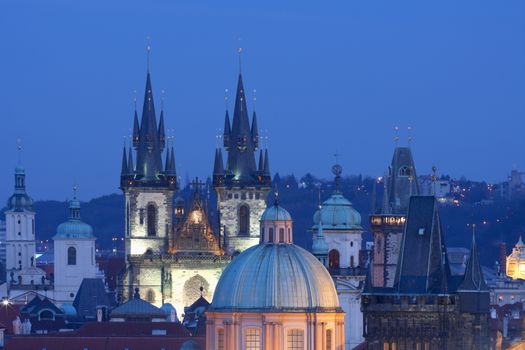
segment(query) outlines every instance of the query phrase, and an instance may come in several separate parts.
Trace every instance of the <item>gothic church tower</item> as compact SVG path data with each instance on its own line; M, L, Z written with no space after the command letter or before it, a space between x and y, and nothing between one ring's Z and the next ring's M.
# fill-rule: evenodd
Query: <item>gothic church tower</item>
M139 125L137 113L135 110L132 142L136 161L133 163L133 151L130 146L128 155L124 146L122 161L121 187L125 197L125 236L126 256L143 254L147 252L163 254L168 250L168 238L172 230L172 211L173 195L177 188L177 180L174 157L173 146L166 151L166 161L163 167L162 156L163 151L166 146L163 110L160 114L160 120L157 124L150 74L148 69L141 121Z
M221 148L216 149L213 177L213 183L217 196L217 205L219 213L219 221L222 243L227 255L242 251L249 247L259 243L260 231L259 220L266 207L266 199L271 187L271 181L268 154L267 150L260 149L258 167L255 158L255 154L259 147L259 138L256 114L254 110L251 126L249 120L242 74L239 74L237 89L236 93L233 120L231 125L228 111L226 111L223 143L224 149L227 153L226 167L224 166Z

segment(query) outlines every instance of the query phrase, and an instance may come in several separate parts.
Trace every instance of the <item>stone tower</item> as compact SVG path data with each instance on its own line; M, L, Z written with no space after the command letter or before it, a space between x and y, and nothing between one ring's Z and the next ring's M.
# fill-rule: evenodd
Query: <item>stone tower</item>
M259 243L260 231L259 220L266 207L266 199L271 187L270 169L267 149L259 151L259 162L256 166L255 154L259 146L259 138L256 115L254 111L251 126L249 121L242 75L239 74L232 125L228 113L226 110L223 145L228 157L224 167L221 147L216 148L213 176L213 184L216 193L222 244L227 254L234 254Z
M370 226L374 236L374 248L372 272L372 282L375 287L386 286L391 287L394 282L394 277L399 254L400 243L405 224L409 201L411 196L419 195L420 191L411 150L409 147L397 147L394 152L391 164L388 169L388 174L384 179L384 186L383 203L380 213L375 213L370 216Z
M7 204L6 219L6 269L8 280L18 276L19 272L36 265L35 256L36 247L35 234L35 213L33 209L33 199L26 193L25 174L25 168L19 163L15 169L15 192L9 199Z
M127 155L125 147L123 151L121 177L121 187L125 197L125 236L126 256L148 253L161 254L167 252L169 235L172 231L172 219L173 195L177 188L177 180L174 157L173 146L166 151L166 161L163 167L162 154L166 145L163 110L160 114L160 120L157 124L150 74L148 70L142 114L140 125L137 114L135 110L132 145L135 152L135 162L133 162L133 151L131 146Z

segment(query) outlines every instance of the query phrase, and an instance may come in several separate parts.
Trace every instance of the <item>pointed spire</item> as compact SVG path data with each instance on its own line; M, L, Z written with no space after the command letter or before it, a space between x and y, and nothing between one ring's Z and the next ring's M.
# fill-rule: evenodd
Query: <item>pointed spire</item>
M134 113L133 132L133 147L138 148L139 144L140 136L140 129L139 125L138 116L136 108L135 109Z
M122 162L121 171L121 175L125 175L129 173L127 161L126 147L125 143L123 149Z
M77 199L77 195L78 187L79 186L75 185L73 187L73 198L69 203L70 219L76 220L80 220L80 203Z
M161 110L159 125L158 129L159 139L160 148L162 151L165 147L165 133L164 120L164 116L163 107Z
M263 151L261 148L259 155L258 171L261 173L265 172L264 171L264 158Z
M257 120L256 113L254 110L252 120L251 133L254 145L255 150L256 149L258 148L259 138L257 126Z
M470 254L466 267L464 276L462 282L458 288L458 291L484 291L488 290L483 274L479 260L475 236L475 229L477 225L473 224L472 240Z
M176 167L174 153L174 148L173 143L172 141L170 156L170 169L169 174L175 176L176 176Z
M221 151L220 148L217 148L215 154L214 166L214 170L213 174L216 175L220 175L224 174L224 169L222 161Z
M224 131L223 144L226 149L228 149L230 145L230 141L231 129L229 115L228 110L226 110L225 117Z
M270 176L270 170L269 161L268 150L266 147L265 151L264 166L264 174L268 176Z

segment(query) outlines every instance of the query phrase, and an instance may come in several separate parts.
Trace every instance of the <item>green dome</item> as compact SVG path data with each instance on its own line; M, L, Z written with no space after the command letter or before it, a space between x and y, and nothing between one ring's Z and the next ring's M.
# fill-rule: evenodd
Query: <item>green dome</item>
M263 212L260 221L288 221L292 220L291 216L287 210L277 205L273 205L275 206L269 207Z
M61 224L57 227L57 231L54 238L93 238L93 230L91 226L87 224L80 220L80 202L75 198L69 203L70 217L66 222Z
M323 228L329 230L362 230L361 221L361 216L358 211L353 208L352 203L345 198L339 193L334 193L329 199L324 202L321 209L316 211L314 215L314 229L317 229L320 219L322 222Z

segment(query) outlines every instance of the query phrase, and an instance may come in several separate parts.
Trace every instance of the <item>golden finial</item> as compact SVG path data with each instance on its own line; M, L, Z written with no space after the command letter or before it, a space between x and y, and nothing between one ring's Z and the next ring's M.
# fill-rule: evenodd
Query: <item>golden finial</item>
M147 45L146 43L147 60L147 71L149 74L150 68L150 59L151 45L150 36L148 36L146 37Z
M243 73L242 72L242 57L243 49L244 48L240 47L237 49L239 61L239 74ZM240 38L239 41L241 40Z

